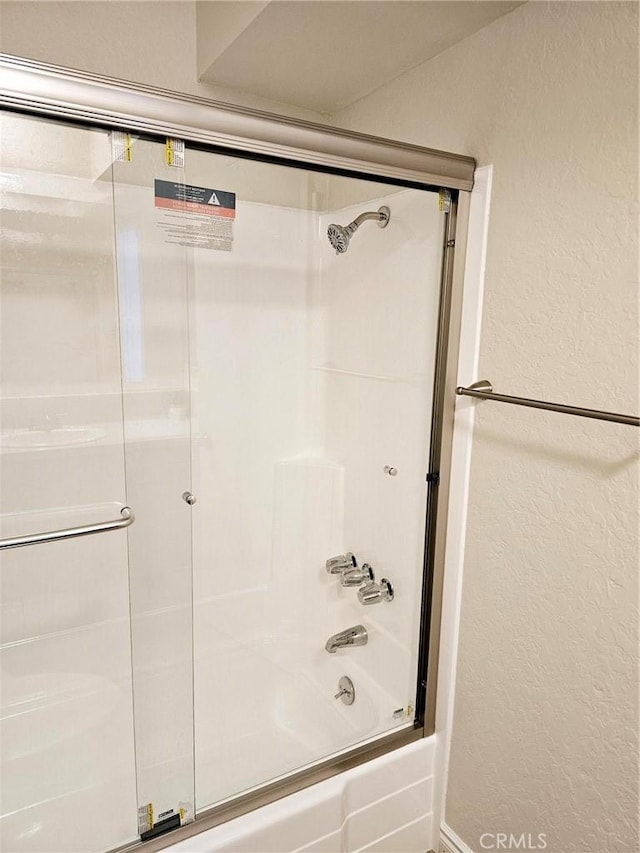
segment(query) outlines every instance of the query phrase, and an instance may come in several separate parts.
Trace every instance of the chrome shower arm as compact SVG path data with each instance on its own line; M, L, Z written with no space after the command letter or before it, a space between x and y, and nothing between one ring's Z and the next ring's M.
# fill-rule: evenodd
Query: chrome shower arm
M389 216L382 211L367 211L357 216L347 227L350 229L354 226L353 230L355 231L365 220L375 220L379 222L385 221Z

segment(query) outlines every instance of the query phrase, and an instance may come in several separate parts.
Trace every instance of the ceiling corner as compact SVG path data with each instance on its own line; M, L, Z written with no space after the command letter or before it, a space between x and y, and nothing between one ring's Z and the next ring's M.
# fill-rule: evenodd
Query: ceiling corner
M271 0L245 0L238 2L231 0L196 0L196 65L198 80L205 80L214 62L268 6Z

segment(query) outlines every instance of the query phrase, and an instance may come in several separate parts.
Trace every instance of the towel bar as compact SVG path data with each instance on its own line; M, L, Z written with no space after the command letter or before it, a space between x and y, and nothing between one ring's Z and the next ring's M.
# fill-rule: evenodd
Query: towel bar
M640 417L615 413L594 409L578 407L527 398L494 393L490 382L486 380L480 380L467 387L460 386L456 388L456 395L466 396L497 401L522 406L563 413L583 417L640 427Z

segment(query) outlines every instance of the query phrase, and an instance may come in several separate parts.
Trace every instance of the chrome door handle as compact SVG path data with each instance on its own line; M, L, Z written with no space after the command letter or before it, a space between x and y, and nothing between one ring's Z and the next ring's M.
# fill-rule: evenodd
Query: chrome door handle
M0 550L20 547L47 542L73 538L125 528L134 523L135 517L133 510L129 506L125 506L120 510L121 518L119 519L81 526L23 536L7 538L0 540Z

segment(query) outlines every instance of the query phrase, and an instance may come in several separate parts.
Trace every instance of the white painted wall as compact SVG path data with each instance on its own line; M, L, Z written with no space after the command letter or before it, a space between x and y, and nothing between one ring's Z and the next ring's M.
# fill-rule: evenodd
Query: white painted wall
M638 848L637 564L638 446L634 429L498 405L480 404L476 414L456 700L446 820L469 847L479 851L483 832L545 833L549 853L612 851L630 853ZM338 125L472 155L495 168L479 376L462 377L467 381L485 377L506 392L632 413L638 410L638 324L636 204L638 130L638 9L630 3L529 3L336 116Z
M65 0L0 0L0 51L6 53L137 82L315 121L321 120L318 113L199 80L197 69L196 0ZM215 3L208 3L204 12L207 25L213 29L217 12Z
M468 398L461 398L456 405L451 460L451 474L446 534L448 545L445 553L436 706L435 733L437 746L435 774L437 781L434 791L434 812L438 829L443 816L448 778L455 699L455 693L468 510L471 462L473 453L473 436L476 408L474 401ZM480 350L487 246L490 212L493 167L476 168L470 203L459 342L457 385L467 382L469 376L477 376ZM434 849L439 845L435 834Z

